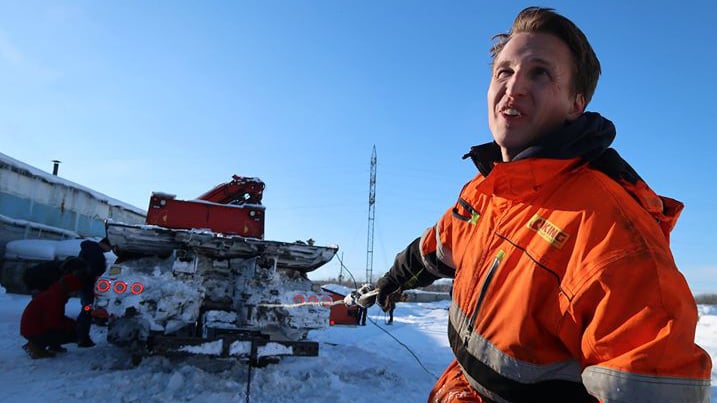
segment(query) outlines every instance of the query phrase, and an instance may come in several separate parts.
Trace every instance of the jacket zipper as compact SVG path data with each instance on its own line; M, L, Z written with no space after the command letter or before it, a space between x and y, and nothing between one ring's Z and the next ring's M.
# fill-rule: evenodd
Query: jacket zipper
M464 335L464 345L467 345L470 337L473 331L476 319L482 305L489 286L492 279L505 254L504 250L499 250L487 274L482 286L477 300L475 309L470 319Z

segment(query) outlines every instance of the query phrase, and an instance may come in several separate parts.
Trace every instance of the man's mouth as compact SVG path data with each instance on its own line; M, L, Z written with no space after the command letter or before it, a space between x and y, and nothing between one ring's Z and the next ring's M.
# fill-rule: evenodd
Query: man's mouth
M505 108L501 111L504 115L513 117L522 116L522 113L518 110L514 108L512 108L508 107L510 108Z

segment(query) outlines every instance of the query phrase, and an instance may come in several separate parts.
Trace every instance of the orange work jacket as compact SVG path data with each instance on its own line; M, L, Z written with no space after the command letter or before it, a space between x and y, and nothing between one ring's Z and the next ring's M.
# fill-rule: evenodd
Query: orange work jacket
M633 183L616 180L576 158L568 159L531 158L505 163L496 163L488 175L479 174L463 188L458 200L418 241L422 269L400 287L412 288L424 270L434 278L455 275L449 318L449 340L456 359L437 383L428 401L543 402L709 402L711 362L708 354L694 343L697 314L695 301L682 274L678 271L670 251L668 235L682 207L679 202L658 196L640 180Z

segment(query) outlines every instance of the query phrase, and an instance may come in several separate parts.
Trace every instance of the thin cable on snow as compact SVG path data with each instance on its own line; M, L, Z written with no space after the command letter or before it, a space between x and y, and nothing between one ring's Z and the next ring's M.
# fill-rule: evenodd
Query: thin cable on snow
M400 340L385 329L380 326L372 319L368 317L368 320L385 333L406 349L414 358L425 372L433 377L437 380L439 377L426 368L426 367L418 357L407 345L400 341Z

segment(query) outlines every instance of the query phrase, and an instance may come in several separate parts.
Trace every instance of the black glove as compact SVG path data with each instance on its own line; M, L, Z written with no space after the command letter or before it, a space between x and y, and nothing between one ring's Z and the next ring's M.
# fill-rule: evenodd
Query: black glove
M347 305L357 305L363 308L368 308L375 303L377 291L373 285L369 284L365 284L356 290L352 291L350 295L345 298Z
M376 287L379 291L377 296L376 301L381 308L385 312L389 312L392 306L395 302L389 297L393 294L401 291L399 285L395 283L386 276L388 275L385 275L376 282Z

